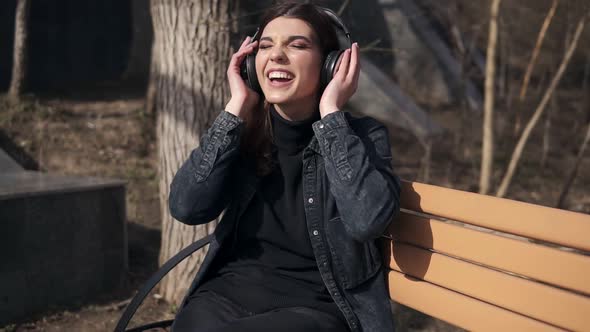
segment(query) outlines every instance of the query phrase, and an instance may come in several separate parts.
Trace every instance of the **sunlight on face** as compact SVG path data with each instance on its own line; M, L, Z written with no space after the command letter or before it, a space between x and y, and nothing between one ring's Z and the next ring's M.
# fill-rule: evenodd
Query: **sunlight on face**
M278 17L267 24L262 33L256 58L256 65L257 75L266 99L270 104L287 105L297 102L305 104L309 104L317 101L322 60L322 56L318 39L316 34L308 23L296 18Z

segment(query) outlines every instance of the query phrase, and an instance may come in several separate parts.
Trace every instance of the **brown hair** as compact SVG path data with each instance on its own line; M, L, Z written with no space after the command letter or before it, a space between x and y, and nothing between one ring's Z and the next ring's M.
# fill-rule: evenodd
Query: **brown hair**
M267 10L263 16L262 22L259 28L260 35L268 23L279 17L285 17L301 19L309 24L317 35L324 59L331 51L339 49L338 38L332 20L319 6L309 3L303 3L291 1L284 1L275 4ZM256 165L256 173L259 175L267 175L272 169L272 154L271 150L272 138L272 131L270 117L270 104L262 98L255 110L246 121L246 126L244 134L241 140L241 150L243 154L250 158L254 158Z

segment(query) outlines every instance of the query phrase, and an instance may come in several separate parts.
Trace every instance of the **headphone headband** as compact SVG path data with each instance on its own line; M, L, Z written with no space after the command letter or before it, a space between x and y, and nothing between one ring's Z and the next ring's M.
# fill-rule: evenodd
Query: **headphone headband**
M320 7L324 12L326 14L331 18L333 22L336 27L340 28L346 37L348 41L349 45L349 47L352 47L352 41L351 43L350 33L343 22L342 21L335 12L328 8L322 7Z
M352 41L351 43L350 33L342 21L334 11L328 8L324 7L320 7L318 6L332 21L333 25L340 29L343 32L346 37L348 41L349 47L352 47ZM256 31L253 36L251 40L253 41L257 40L259 33L261 33L260 28L261 27L257 27Z

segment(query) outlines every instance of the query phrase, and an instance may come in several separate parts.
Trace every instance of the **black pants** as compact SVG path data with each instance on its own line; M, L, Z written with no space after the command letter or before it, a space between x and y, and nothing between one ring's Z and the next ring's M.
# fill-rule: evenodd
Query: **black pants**
M224 297L212 291L197 291L188 299L187 303L176 316L172 331L177 332L197 331L202 332L223 332L238 331L242 332L259 331L282 331L286 332L309 331L341 332L349 330L346 324L339 319L327 313L314 309L303 307L282 308L262 313L253 313Z

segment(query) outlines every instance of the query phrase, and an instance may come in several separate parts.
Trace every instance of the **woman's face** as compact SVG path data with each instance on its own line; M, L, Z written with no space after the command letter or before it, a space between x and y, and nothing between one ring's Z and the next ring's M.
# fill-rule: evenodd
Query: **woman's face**
M278 17L267 24L262 33L256 57L256 64L257 76L266 100L272 104L285 105L303 101L305 105L316 99L319 86L322 61L322 54L317 36L309 24L302 20L296 18Z

